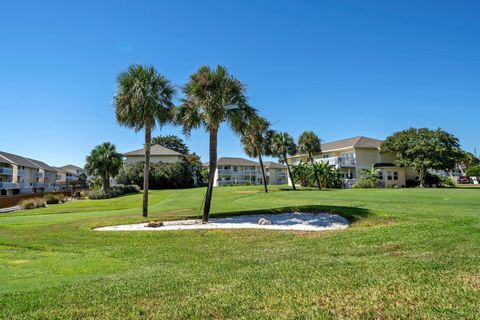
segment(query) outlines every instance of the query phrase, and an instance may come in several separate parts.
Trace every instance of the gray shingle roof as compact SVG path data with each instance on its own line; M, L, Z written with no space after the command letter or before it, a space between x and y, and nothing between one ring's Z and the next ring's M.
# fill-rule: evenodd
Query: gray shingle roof
M286 169L287 167L287 166L276 162L270 161L265 161L264 164L265 168L269 168L282 169Z
M12 163L17 165L22 166L33 168L40 168L39 166L28 159L21 156L16 155L9 153L1 151L0 150L0 155L8 160Z
M358 148L379 148L383 141L381 140L366 137L362 136L357 136L359 137L355 137L322 144L322 152L327 152L333 150L347 148L351 147Z
M62 170L73 174L77 174L77 171L79 171L83 172L84 170L83 168L70 164L69 165L65 165L61 167L57 168Z
M151 146L151 155L159 155L157 156L166 155L172 155L180 156L184 155L178 152L167 148L157 144ZM124 153L123 155L126 156L138 156L143 155L145 154L145 150L146 149L142 148L140 149Z
M251 166L259 166L259 163L246 159L242 158L232 157L222 157L217 160L217 165L222 165ZM207 163L204 163L204 167L209 165L208 161Z
M33 163L40 168L44 170L49 171L56 172L57 170L53 167L52 167L45 163L41 161L28 158L25 158L28 160Z

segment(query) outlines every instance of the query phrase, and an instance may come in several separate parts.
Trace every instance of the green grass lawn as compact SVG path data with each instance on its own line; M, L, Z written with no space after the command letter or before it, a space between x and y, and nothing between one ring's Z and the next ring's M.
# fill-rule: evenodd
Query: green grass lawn
M91 229L98 226L144 221L141 217L141 193L107 200L85 200L0 216L0 317L6 319L104 319L239 318L252 319L305 318L437 319L441 318L474 319L480 315L480 189L458 189L307 190L291 191L286 188L274 188L268 195L261 192L262 187L224 187L214 189L213 215L242 214L253 212L278 212L296 210L340 213L352 221L352 227L346 230L323 232L290 232L259 230L218 230L155 232L98 232ZM151 191L151 219L172 219L199 216L204 190L200 189Z

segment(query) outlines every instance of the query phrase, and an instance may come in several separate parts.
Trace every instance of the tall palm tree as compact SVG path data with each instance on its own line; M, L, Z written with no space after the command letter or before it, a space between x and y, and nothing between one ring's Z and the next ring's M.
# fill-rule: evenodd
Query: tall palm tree
M102 189L105 191L110 188L110 178L114 178L118 174L120 169L122 165L122 155L116 151L116 146L108 142L103 143L103 144L96 146L86 158L85 170L87 174L95 176L100 177L102 182Z
M117 122L121 125L133 129L137 132L143 129L145 130L145 159L143 189L143 217L147 217L148 213L149 165L150 160L151 138L151 132L157 125L161 126L169 122L173 122L173 115L174 105L172 101L175 94L175 90L170 81L156 71L154 66L132 65L125 71L120 73L117 78L117 93L114 99L115 110Z
M235 133L241 134L245 126L252 117L256 116L256 110L248 105L244 85L238 80L228 73L227 69L218 65L214 70L207 66L201 66L195 73L191 75L189 80L183 89L185 96L182 104L177 111L177 121L182 125L186 134L190 133L192 129L204 127L209 134L209 176L203 214L203 223L208 223L215 173L217 166L217 151L218 133L220 125L225 122L232 128Z
M241 138L241 142L243 146L244 152L249 156L253 158L258 157L261 168L262 174L265 193L267 194L268 190L265 171L263 163L262 155L270 155L271 151L271 142L274 131L270 128L270 124L265 118L259 117L255 117L249 122L245 128Z
M321 145L319 137L312 131L304 131L299 137L298 142L299 152L307 153L312 167L314 163L313 154L317 154L321 153ZM316 170L314 170L315 177L319 190L321 189L321 185L319 177Z
M293 190L297 190L295 184L290 167L287 160L287 155L294 155L296 152L296 146L293 138L287 133L278 132L273 135L272 144L272 155L279 157L280 161L286 164L288 172L292 185Z

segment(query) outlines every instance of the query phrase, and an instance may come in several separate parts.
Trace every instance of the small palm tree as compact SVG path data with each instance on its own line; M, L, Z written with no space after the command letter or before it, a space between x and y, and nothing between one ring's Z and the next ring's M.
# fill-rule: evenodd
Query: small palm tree
M300 162L299 164L295 165L292 166L292 175L295 183L299 183L302 187L306 187L310 186L311 182L311 174L312 170L311 165L305 162Z
M157 72L153 66L132 65L125 71L120 73L117 79L117 92L114 101L117 122L121 125L133 129L137 132L143 129L145 130L145 158L143 188L143 217L147 217L148 213L149 165L150 160L151 138L151 132L157 125L161 126L165 124L173 121L173 113L174 105L172 101L175 94L175 89L167 79Z
M312 167L314 163L313 154L317 154L321 153L321 145L319 137L315 133L311 131L304 131L299 137L298 142L299 152L307 153ZM321 189L321 185L319 177L315 169L314 171L315 179L317 183L318 189Z
M380 169L375 169L373 165L372 165L371 169L362 169L363 174L362 177L363 179L369 183L371 188L376 188L379 170Z
M95 176L100 177L102 182L102 189L105 191L110 189L110 178L114 178L118 174L120 169L122 165L122 155L116 151L116 146L108 142L103 143L103 144L96 146L86 158L85 170L87 174Z
M292 171L291 173L290 166L287 160L287 155L294 155L296 152L296 146L293 138L287 133L278 132L273 135L272 142L272 155L279 157L280 162L287 164L287 169L292 185L293 190L296 190L295 182L292 176Z
M236 79L222 66L218 66L213 70L207 66L203 66L198 69L196 73L192 74L188 82L183 89L185 97L182 104L177 111L177 122L183 126L184 133L189 134L192 129L203 127L209 132L209 176L203 214L203 223L208 223L215 173L217 165L217 155L218 133L221 124L225 122L228 123L235 133L242 134L245 127L249 120L256 116L256 110L248 105L244 86L240 81Z
M315 179L319 179L316 181L323 187L328 187L330 178L334 169L333 165L329 164L329 161L325 162L321 161L320 162L316 162L312 164L313 171L312 174Z
M262 174L265 193L269 191L268 190L265 171L263 163L262 155L271 155L271 144L272 138L274 131L270 129L270 123L265 119L261 117L254 117L248 124L245 128L241 138L241 142L243 146L244 152L249 156L253 158L258 157L261 168Z

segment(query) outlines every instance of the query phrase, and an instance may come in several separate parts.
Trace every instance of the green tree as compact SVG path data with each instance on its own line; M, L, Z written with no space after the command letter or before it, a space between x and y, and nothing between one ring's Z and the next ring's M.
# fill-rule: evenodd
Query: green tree
M307 187L311 185L312 166L308 163L300 162L299 164L293 165L291 170L292 172L293 181L294 183L298 183L303 187Z
M312 180L315 179L318 185L319 184L321 189L321 187L329 187L330 185L329 180L332 176L332 173L334 166L329 163L329 161L325 162L321 161L319 162L313 162L311 163L312 169Z
M207 66L202 66L192 75L183 90L185 95L183 102L177 111L177 120L183 127L185 133L190 134L191 130L202 127L206 129L209 134L209 176L203 214L203 223L208 223L209 216L213 191L214 178L217 165L217 155L218 133L221 124L226 122L233 130L236 134L241 134L245 126L252 117L256 116L256 110L248 105L244 85L238 80L228 73L225 67L218 66L213 70Z
M314 132L310 131L305 131L299 136L298 143L298 148L300 152L308 154L309 160L312 165L312 167L314 163L313 154L317 154L321 153L321 143L319 138ZM321 190L321 186L320 179L318 175L316 170L314 170L315 179L317 183L318 189Z
M173 120L173 112L174 106L172 101L175 94L175 89L167 79L156 71L153 66L132 65L125 71L120 73L117 79L117 92L114 101L117 122L124 127L131 128L137 132L144 129L145 133L145 158L143 192L143 217L147 217L148 213L148 190L151 141L151 132L157 125L161 126Z
M378 175L380 170L373 167L375 166L371 165L373 166L369 169L362 169L362 174L363 172L362 178L369 184L371 188L376 188L377 184Z
M296 145L294 139L287 133L278 132L273 135L272 142L272 155L278 157L281 162L287 164L287 169L292 185L293 190L296 190L295 181L293 178L290 166L287 160L287 155L294 155L296 152Z
M152 145L153 145L157 144L162 146L180 153L184 155L189 155L190 151L188 147L180 137L173 135L161 135L156 137L152 138Z
M467 169L466 174L469 177L480 177L480 165L475 165L477 166L472 166Z
M110 189L110 178L114 178L118 173L122 165L122 155L116 151L116 147L112 144L108 142L103 143L103 144L96 146L86 158L86 162L85 169L86 173L90 175L100 177L102 184L102 189L106 191L106 190Z
M265 119L261 117L254 117L247 125L244 130L241 138L241 142L243 146L244 151L249 157L256 158L258 157L261 168L263 178L264 190L266 194L268 190L265 171L263 162L262 155L271 155L271 144L272 138L274 131L270 129L270 123Z
M395 153L395 164L398 166L405 166L413 168L419 175L420 183L420 187L425 186L425 180L428 169L445 170L447 171L452 170L461 157L461 151L458 139L451 134L440 129L435 130L431 130L427 128L411 128L406 130L395 133L387 138L383 143L381 147L381 152L391 152Z

